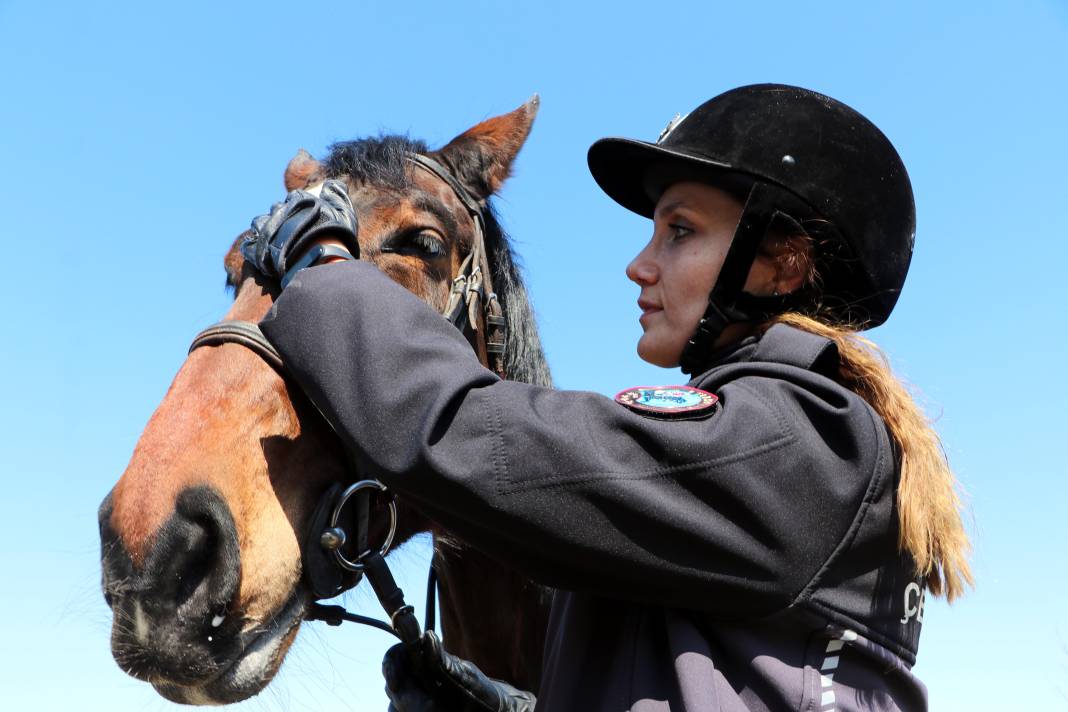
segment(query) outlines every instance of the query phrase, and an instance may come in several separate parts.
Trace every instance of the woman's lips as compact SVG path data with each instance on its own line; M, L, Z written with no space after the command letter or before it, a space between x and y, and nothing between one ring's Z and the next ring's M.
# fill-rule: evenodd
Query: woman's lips
M662 309L656 302L642 298L638 299L637 303L640 309L644 312L655 310L658 311Z
M645 322L643 321L652 315L662 311L662 307L652 302L640 299L638 301L638 305L642 312L641 316L639 317L639 321L643 323Z

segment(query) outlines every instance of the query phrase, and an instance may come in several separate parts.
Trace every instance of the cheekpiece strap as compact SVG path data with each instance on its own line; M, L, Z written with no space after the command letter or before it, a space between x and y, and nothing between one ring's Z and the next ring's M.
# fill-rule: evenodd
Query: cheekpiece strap
M422 154L408 153L408 160L439 178L451 187L456 196L468 211L475 225L475 233L471 251L462 264L459 274L454 280L443 316L459 328L463 328L462 320L466 316L467 326L476 334L479 329L479 313L483 315L486 328L483 337L492 369L504 379L504 356L506 341L506 322L492 284L492 273L485 245L485 226L484 205L472 195L442 164Z

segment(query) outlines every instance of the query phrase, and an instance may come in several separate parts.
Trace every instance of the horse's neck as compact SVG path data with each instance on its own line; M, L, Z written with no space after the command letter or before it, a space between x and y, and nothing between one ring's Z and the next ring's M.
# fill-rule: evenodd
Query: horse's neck
M506 681L522 689L536 691L540 677L542 657L551 593L548 589L532 582L505 565L467 546L450 542L436 542L434 558L440 585L441 624L447 651L473 662L488 676Z

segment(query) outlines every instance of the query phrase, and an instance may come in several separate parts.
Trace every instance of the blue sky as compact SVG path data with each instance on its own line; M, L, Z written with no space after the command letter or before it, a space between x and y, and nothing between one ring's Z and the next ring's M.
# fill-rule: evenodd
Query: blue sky
M437 146L482 119L512 109L536 91L543 98L540 116L497 205L523 259L557 385L611 394L629 385L679 380L636 359L637 292L622 270L648 234L647 222L620 209L598 191L585 166L586 147L604 134L654 139L667 120L727 88L763 80L799 84L844 100L876 122L893 140L911 173L918 204L917 252L903 296L890 323L872 333L933 415L967 493L979 588L955 606L929 601L916 671L929 687L933 709L1068 709L1068 556L1068 472L1058 449L1068 438L1062 414L1068 398L1063 236L1068 232L1065 80L1068 8L1062 1L972 2L931 3L676 2L651 12L649 3L341 3L295 6L281 3L0 3L0 193L7 198L0 231L6 265L0 287L7 322L0 350L3 497L0 501L0 603L8 613L0 669L5 709L162 710L173 707L116 668L108 650L109 616L98 590L96 506L123 470L140 432L180 364L191 336L225 312L222 255L251 217L282 196L281 170L300 146L320 155L330 142L386 131L408 132ZM243 709L384 710L378 664L389 641L382 633L318 628L304 632L275 684ZM407 590L419 592L428 548L419 542L399 554ZM373 613L371 594L357 590L349 602Z

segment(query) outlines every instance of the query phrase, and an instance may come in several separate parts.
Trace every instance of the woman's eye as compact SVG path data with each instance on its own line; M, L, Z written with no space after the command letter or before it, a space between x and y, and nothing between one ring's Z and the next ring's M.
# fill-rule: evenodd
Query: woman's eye
M677 224L671 224L669 227L669 239L675 241L683 238L693 232L692 228Z
M407 254L433 258L445 256L446 250L443 240L434 231L426 230L416 230L399 236L393 239L384 247L382 251L403 254Z

